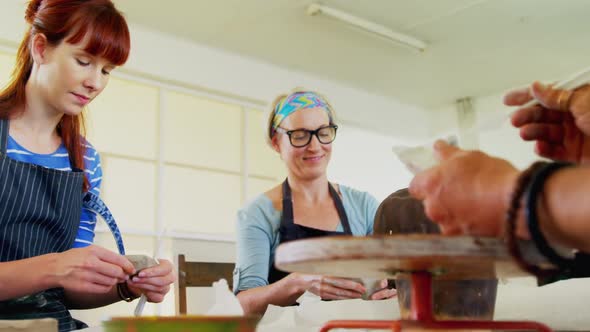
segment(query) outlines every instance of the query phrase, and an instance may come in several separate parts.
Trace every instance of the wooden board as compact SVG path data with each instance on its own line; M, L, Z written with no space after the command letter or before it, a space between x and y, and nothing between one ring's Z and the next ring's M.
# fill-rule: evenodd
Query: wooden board
M340 236L336 237L327 237L294 241L280 245L277 249L274 262L278 268L290 272L294 272L356 278L368 277L381 278L395 278L401 273L408 273L418 271L429 271L439 279L484 279L498 277L507 277L526 276L527 274L519 268L510 255L502 239L463 236L451 237L432 234L433 235L389 235L365 237ZM525 242L521 244L522 251L527 260L537 263L548 264L538 253L532 243Z

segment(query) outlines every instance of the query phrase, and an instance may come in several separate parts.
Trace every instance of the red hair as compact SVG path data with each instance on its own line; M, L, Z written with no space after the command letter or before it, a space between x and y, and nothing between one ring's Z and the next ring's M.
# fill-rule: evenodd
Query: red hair
M30 76L33 64L30 48L33 37L37 34L43 34L50 45L57 46L67 37L65 41L71 44L76 44L88 37L88 42L84 49L88 53L95 56L101 57L118 66L126 63L130 49L130 37L128 27L125 19L110 0L31 0L26 10L25 19L30 26L19 47L16 59L16 64L8 84L0 93L0 118L9 119L16 116L20 106L25 105L25 86ZM84 132L85 127L82 113L74 116L64 114L59 123L57 129L69 154L72 166L79 169L85 169L83 157L85 153ZM85 176L84 185L84 191L89 190L89 183Z

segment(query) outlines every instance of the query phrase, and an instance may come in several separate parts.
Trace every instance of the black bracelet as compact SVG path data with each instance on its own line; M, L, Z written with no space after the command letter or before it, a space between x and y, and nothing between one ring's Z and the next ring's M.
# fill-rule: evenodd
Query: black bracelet
M538 277L545 277L552 273L526 261L523 257L516 237L516 224L518 217L518 212L521 206L521 200L531 180L533 173L544 166L547 162L536 162L520 174L515 185L515 188L510 197L510 205L506 214L506 222L505 237L508 249L510 253L520 268Z
M544 165L537 171L533 174L526 196L526 204L525 211L528 229L532 239L539 252L544 255L547 259L561 270L561 272L569 272L576 264L575 260L561 256L550 246L539 227L537 211L537 201L539 193L543 191L544 185L547 179L558 170L567 167L572 166L572 164L558 162L560 163L548 163Z
M117 292L120 299L129 302L133 301L138 296L134 296L127 286L126 282L122 282L124 283L118 283L117 286Z
M569 277L576 278L583 278L590 277L590 254L583 252L577 252L574 259L575 260L575 264L572 270L571 276Z

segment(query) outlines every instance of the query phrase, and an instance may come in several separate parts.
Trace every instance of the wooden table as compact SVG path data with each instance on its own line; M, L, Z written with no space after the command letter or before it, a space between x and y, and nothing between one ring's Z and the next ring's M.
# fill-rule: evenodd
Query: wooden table
M392 331L399 331L404 328L479 330L530 330L548 332L553 331L544 324L534 322L512 321L502 321L435 320L432 311L432 279L482 279L523 276L528 275L518 267L511 257L505 245L501 240L493 238L459 237L447 237L439 235L393 235L389 236L356 237L348 236L327 237L294 241L283 244L278 247L275 256L275 263L278 268L285 271L355 278L371 277L378 278L395 278L402 274L409 274L412 281L411 319L392 321L332 321L325 324L321 331L327 331L334 328L357 328L388 329ZM547 264L530 243L523 243L521 247L523 254L526 259L539 264Z

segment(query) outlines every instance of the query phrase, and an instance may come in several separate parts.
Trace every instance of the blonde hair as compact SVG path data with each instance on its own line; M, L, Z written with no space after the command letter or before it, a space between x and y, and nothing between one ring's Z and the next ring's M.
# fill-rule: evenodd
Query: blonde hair
M296 87L288 93L277 96L271 104L269 110L265 126L265 139L268 145L272 148L272 136L273 138L272 128L276 109L278 104L282 102L286 98L296 93L302 93L309 92L317 95L322 98L329 107L328 107L327 111L331 120L330 124L336 124L336 114L332 106L327 98L323 95L315 91L307 89L300 87Z

